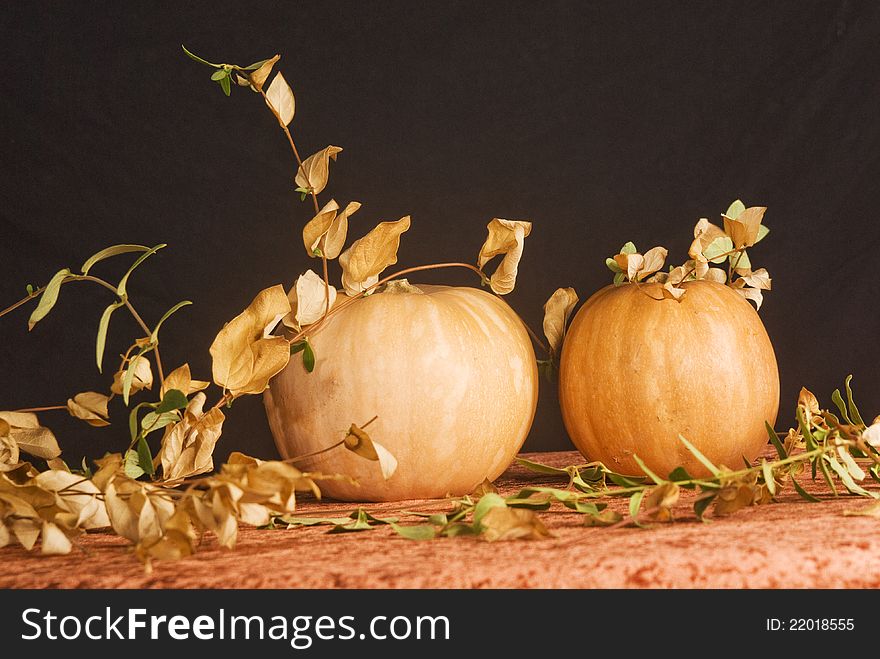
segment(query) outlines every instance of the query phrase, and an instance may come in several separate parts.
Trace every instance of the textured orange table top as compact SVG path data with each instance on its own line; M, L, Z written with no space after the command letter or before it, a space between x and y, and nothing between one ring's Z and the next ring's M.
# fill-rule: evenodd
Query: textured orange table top
M553 536L539 540L488 543L471 537L445 538L421 542L403 539L386 527L360 533L326 534L328 527L264 530L242 527L236 551L222 550L211 535L206 537L195 556L176 562L155 562L152 574L145 571L125 541L108 533L92 533L79 540L80 549L66 556L44 557L13 546L0 550L0 587L9 588L472 588L591 588L669 587L772 588L880 587L880 519L842 515L842 511L866 505L850 496L818 503L803 502L791 488L780 495L780 503L748 508L705 524L696 520L686 497L679 503L678 521L644 530L633 528L590 528L582 526L582 516L561 508L539 513ZM496 483L502 495L528 485L563 485L556 480L513 465ZM383 513L408 509L448 511L451 503L442 500L366 505L367 511ZM357 507L349 503L304 501L298 514L305 516L339 516ZM560 466L583 462L576 452L532 454L525 457ZM623 513L626 500L611 503Z

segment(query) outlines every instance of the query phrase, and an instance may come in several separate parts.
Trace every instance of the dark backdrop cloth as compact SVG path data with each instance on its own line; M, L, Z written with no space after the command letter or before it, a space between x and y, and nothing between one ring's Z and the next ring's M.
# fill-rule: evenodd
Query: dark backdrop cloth
M770 270L774 284L760 313L777 350L782 382L781 427L791 422L798 389L805 384L825 400L850 372L865 415L880 413L878 292L880 107L880 2L671 3L659 2L224 2L208 3L15 2L0 9L4 71L0 104L0 306L106 245L125 242L170 244L131 278L131 298L151 323L179 299L196 301L166 324L161 345L167 369L188 360L196 377L210 378L208 347L219 328L267 285L290 282L316 262L305 257L299 230L312 215L293 190L289 147L258 97L241 88L225 99L208 70L183 56L181 42L209 59L245 63L281 52L280 66L298 96L293 130L303 153L334 143L346 148L332 168L329 192L340 202L363 201L350 233L359 236L376 222L412 214L413 227L402 239L399 266L474 259L492 216L534 221L511 303L533 327L540 328L543 301L556 287L573 285L584 299L611 280L602 260L629 239L644 248L663 243L679 263L685 259L693 225L701 215L716 219L734 198L769 207L770 237L753 250L753 262ZM26 309L0 320L0 409L62 403L75 391L106 388L117 355L137 332L120 311L111 324L105 376L96 374L93 346L98 317L113 296L88 284L66 287L55 311L28 335ZM113 401L118 424L95 433L57 411L42 417L61 437L69 459L123 448L127 437L121 403ZM223 447L269 457L275 453L259 397L238 400L227 421ZM553 386L542 383L541 400L527 449L569 448ZM415 280L475 285L469 273L448 271ZM100 267L109 278L120 276L125 258Z

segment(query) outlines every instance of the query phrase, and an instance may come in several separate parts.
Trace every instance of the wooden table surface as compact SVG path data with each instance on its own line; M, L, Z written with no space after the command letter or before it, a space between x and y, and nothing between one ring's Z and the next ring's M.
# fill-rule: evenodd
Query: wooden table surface
M0 587L7 588L626 588L778 588L880 587L880 519L842 515L844 510L866 506L866 501L847 496L818 503L805 503L790 488L781 494L779 503L744 509L732 516L703 523L696 520L685 497L676 509L677 521L644 530L632 528L587 528L576 512L539 512L553 536L542 540L490 542L464 537L419 542L403 539L387 527L359 533L326 534L327 527L268 530L242 528L236 551L222 550L211 535L205 538L196 555L178 562L156 562L151 573L145 571L125 541L108 533L92 533L80 539L80 549L67 556L44 557L15 546L0 550ZM503 495L527 485L548 484L561 487L560 481L513 466L496 483ZM379 513L407 509L449 511L451 503L442 500L366 505L367 510ZM306 516L347 514L357 506L332 502L303 501L298 514ZM576 452L532 454L525 457L560 466L583 462ZM622 511L627 501L614 501L612 506Z

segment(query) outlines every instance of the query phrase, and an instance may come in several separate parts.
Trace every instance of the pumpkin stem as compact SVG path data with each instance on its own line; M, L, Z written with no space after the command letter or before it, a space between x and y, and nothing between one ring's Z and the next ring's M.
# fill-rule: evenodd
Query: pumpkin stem
M413 285L405 277L387 282L376 292L382 293L401 294L405 293L424 294L424 291Z

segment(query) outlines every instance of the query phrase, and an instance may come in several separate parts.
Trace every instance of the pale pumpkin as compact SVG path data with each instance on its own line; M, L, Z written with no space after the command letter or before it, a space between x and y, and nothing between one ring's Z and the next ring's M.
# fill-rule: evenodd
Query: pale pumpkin
M377 415L366 431L396 457L398 469L385 481L378 464L340 448L296 465L306 470L352 476L357 485L341 480L321 481L321 489L332 498L356 501L380 501L468 494L486 479L496 479L510 464L526 438L536 411L538 380L534 351L522 322L505 302L477 288L392 283L384 290L358 300L332 314L309 338L317 358L313 373L306 372L301 359L292 358L286 369L272 380L264 398L270 424L279 451L286 458L312 453L339 441L352 423L361 425ZM339 295L337 307L350 298Z
M633 456L637 455L653 472L665 478L675 467L684 466L693 476L709 474L678 438L681 433L714 463L736 469L756 458L769 441L764 421L774 424L778 412L779 378L774 351L766 331L755 309L730 287L708 281L693 281L682 285L686 292L681 301L662 299L661 284L609 286L597 292L578 311L565 338L560 364L559 390L563 419L573 443L590 460L600 461L619 473L642 474Z

